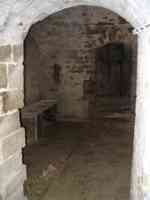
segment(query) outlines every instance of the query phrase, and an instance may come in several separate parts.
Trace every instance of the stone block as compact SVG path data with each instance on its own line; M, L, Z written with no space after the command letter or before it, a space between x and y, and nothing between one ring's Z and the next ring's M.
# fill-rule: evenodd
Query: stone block
M27 199L24 195L23 189L20 187L20 189L19 187L17 191L16 191L11 195L6 199L8 200L27 200Z
M11 156L20 150L25 146L25 132L24 128L21 128L17 130L13 132L11 132L13 133L9 135L0 140L0 162L2 162L6 160Z
M23 193L23 187L24 181L25 181L27 177L26 171L26 167L25 165L21 165L23 166L18 170L20 171L18 171L11 176L9 178L8 176L6 180L2 185L1 183L0 190L0 199L4 200L8 200L10 198L14 196L14 194L18 192L18 190L21 190L21 193Z
M19 173L16 173L13 177L9 178L9 179L5 188L6 188L6 196L9 196L19 188L17 187L23 186L24 182L27 178L26 167L27 166L23 165L22 166L18 172Z
M6 88L7 86L7 65L5 64L0 64L0 88Z
M5 161L1 163L0 164L0 187L2 183L3 185L3 182L6 182L4 181L8 179L7 178L12 176L15 172L16 174L22 166L22 152L20 151L18 152Z
M20 127L19 112L17 111L9 114L8 114L0 116L0 139L7 136L7 135L16 130Z
M3 113L4 109L3 111L3 95L0 95L0 114Z
M23 91L19 90L14 90L16 91L12 91L5 93L4 98L4 111L7 111L15 109L22 108L24 104L23 102L24 98Z
M1 92L0 95L0 100L2 103L0 109L1 112L6 112L17 109L22 108L24 104L23 102L24 100L24 95L22 90L13 90L11 91L12 90L5 92Z
M11 46L9 45L5 45L7 46L0 46L0 62L6 62L11 61Z
M24 192L22 187L20 187L16 190L18 191L13 192L8 198L7 196L7 200L27 200L24 195Z
M17 44L19 45L14 45L13 48L13 56L14 62L17 62L23 60L23 44Z
M9 64L8 67L8 87L11 88L15 88L21 90L23 90L23 81L24 83L23 78L23 66L13 65L15 64Z

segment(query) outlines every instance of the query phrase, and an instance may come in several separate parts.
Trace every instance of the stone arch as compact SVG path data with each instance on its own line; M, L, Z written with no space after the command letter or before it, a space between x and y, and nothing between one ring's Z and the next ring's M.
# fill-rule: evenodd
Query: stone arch
M150 18L150 11L149 7L148 0L140 1L141 0L136 0L136 2L129 0L75 0L52 0L54 1L46 0L42 3L38 0L32 0L28 1L24 0L20 2L14 0L8 3L3 2L1 8L3 15L1 18L0 29L4 31L1 34L0 43L18 43L19 39L20 42L24 39L30 27L37 22L42 20L52 14L67 8L79 6L83 5L87 6L91 6L102 7L107 9L117 14L123 18L132 25L135 29L139 30L144 28L145 26L149 26Z
M109 0L76 0L78 1L70 0L65 0L58 2L57 1L57 0L51 2L47 0L39 7L38 2L34 1L28 6L27 4L26 7L29 11L25 10L22 16L24 19L24 17L28 17L31 13L33 13L30 21L30 25L37 22L38 21L42 20L52 14L67 8L79 6L89 6L102 7L107 9L119 15L127 21L134 27L136 28L141 27L148 24L148 20L147 19L146 14L147 13L140 9L143 7L144 1L143 3L139 2L141 1L133 3L132 1L128 0L129 1L119 0L120 1L116 0L115 1Z
M25 167L22 163L21 149L25 144L24 130L20 125L18 108L19 109L23 107L23 41L31 25L45 18L55 12L71 7L82 5L96 6L106 8L116 13L125 19L136 29L138 33L141 32L139 36L139 42L138 75L138 79L136 119L134 150L134 165L131 200L148 200L150 196L150 180L149 137L149 125L150 111L149 106L150 98L150 94L149 65L150 39L149 25L150 23L150 7L149 0L112 0L46 0L42 2L38 0L23 1L15 0L10 1L4 1L0 3L0 74L0 180L0 199L5 200L10 199L14 199L24 200L23 185L26 175Z

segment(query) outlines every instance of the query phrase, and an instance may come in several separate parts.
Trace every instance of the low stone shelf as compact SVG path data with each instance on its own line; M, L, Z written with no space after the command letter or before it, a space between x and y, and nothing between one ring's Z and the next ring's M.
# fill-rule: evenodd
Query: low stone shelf
M56 112L56 107L57 105L56 100L42 100L40 101L35 103L24 107L21 112L22 124L25 127L26 131L27 143L30 144L36 142L38 142L39 130L39 121L40 117L44 112L49 111L50 113L51 109L53 113Z

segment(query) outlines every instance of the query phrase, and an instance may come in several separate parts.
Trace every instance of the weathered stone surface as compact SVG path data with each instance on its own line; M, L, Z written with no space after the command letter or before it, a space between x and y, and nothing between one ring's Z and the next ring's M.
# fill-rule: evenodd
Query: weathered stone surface
M3 111L3 95L0 95L0 114L3 113L4 109Z
M14 62L22 61L23 59L23 44L19 44L17 45L13 45L13 58Z
M0 88L6 88L7 86L7 68L6 64L0 64Z
M27 200L27 199L24 195L23 188L20 187L8 197L7 200Z
M20 127L19 112L15 111L17 112L15 112L1 116L0 117L0 139L7 136L7 135L16 130Z
M25 132L23 128L21 128L17 130L13 132L11 132L13 133L9 135L0 140L0 162L3 162L4 161L14 154L18 151L25 146Z
M27 39L26 39L30 44L28 48L26 41L25 43L25 47L24 54L25 52L24 67L24 74L29 74L26 76L24 76L25 80L24 81L26 91L25 100L25 104L27 105L40 101L41 97L42 87L43 84L46 87L47 91L47 93L49 93L48 85L51 86L51 80L49 80L49 83L47 86L44 84L46 78L47 81L47 75L44 79L43 76L44 70L48 75L48 71L42 67L45 67L42 63L40 59L41 56L38 48L36 43L32 38L27 36ZM29 58L33 57L32 58L32 59Z
M15 192L10 196L6 199L8 200L25 200L25 199L24 195L23 190L19 189L19 190Z
M5 161L1 163L0 164L0 181L1 179L0 185L9 177L10 177L20 169L22 165L22 152L20 151L18 152L11 157Z
M6 45L8 46L0 46L0 62L6 62L11 60L11 45Z
M8 87L11 88L16 89L23 90L23 67L22 65L20 66L12 64L9 64L8 67Z
M21 165L23 166L18 170L20 171L15 172L12 176L8 177L7 178L3 184L1 184L0 191L0 196L2 200L5 200L10 198L11 200L11 195L12 195L18 191L18 189L22 189L23 188L23 184L26 179L27 175L26 174L26 169L25 165ZM23 190L22 193L23 195Z
M4 98L4 111L7 111L15 109L22 108L24 104L23 102L24 98L23 100L24 96L23 91L19 90L13 90L15 91L11 91L7 93L5 93Z
M17 190L18 187L23 186L23 184L27 177L26 170L26 166L24 165L23 164L19 171L15 174L14 175L12 178L10 176L7 183L7 191L6 189L7 193L6 192L7 196L10 196L13 192Z
M146 199L144 200L149 200L150 188L150 158L149 154L150 150L150 120L149 122L150 116L150 77L149 79L150 69L149 67L150 63L150 58L149 54L150 48L150 30L146 30L142 33L141 33L138 39L138 56L137 79L137 88L136 109L135 122L134 145L133 167L132 174L132 186L131 199L135 200Z
M23 91L19 90L13 90L11 91L12 90L5 92L1 92L0 95L1 100L2 98L1 102L2 100L2 109L0 109L1 110L4 112L6 112L20 108L22 108L24 104L23 102L24 98Z

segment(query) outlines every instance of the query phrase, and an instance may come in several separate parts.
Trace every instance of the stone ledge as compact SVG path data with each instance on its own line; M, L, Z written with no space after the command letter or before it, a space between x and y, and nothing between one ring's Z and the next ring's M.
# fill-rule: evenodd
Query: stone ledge
M2 139L1 138L0 145L0 162L2 162L6 160L11 156L17 152L18 151L22 149L25 145L25 132L24 128L21 128L15 131L11 134L7 136Z

